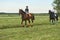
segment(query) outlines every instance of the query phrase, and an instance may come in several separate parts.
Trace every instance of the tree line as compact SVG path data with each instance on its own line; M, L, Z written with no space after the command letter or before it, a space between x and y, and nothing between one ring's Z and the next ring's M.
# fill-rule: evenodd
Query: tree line
M60 13L60 0L54 0L53 3L53 9L55 9L59 15Z

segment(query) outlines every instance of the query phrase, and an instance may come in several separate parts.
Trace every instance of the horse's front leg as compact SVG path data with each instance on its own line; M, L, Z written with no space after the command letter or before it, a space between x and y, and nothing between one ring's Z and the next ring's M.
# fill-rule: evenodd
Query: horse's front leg
M25 20L25 25L27 25L27 20Z
M25 27L24 26L23 23L23 19L21 22L21 26Z
M23 20L22 19L21 24L23 24Z

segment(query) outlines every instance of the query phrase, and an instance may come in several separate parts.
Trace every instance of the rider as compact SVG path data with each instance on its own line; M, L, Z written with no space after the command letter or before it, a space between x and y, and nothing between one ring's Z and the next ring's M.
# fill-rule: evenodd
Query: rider
M28 7L27 5L25 11L28 15L29 14L30 17L31 15L31 13L30 15Z

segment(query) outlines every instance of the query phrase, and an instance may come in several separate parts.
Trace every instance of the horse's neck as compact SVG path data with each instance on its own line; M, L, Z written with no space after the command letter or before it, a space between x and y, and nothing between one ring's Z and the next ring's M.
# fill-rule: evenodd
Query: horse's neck
M21 15L25 15L26 14L23 10Z
M22 14L20 15L25 16L27 14Z
M25 16L28 14L26 12L22 11L22 14L20 15Z
M22 12L23 14L27 14L23 11Z

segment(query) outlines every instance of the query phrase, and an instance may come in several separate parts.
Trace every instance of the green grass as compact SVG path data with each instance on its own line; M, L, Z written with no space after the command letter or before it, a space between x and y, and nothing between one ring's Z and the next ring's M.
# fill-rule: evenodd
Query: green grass
M50 25L49 18L48 16L35 16L35 20L33 26L34 27L22 27L20 26L21 24L20 25L21 19L19 16L10 17L12 16L2 17L1 15L0 20L0 40L60 40L60 17L59 20L56 24L52 25L51 23Z

